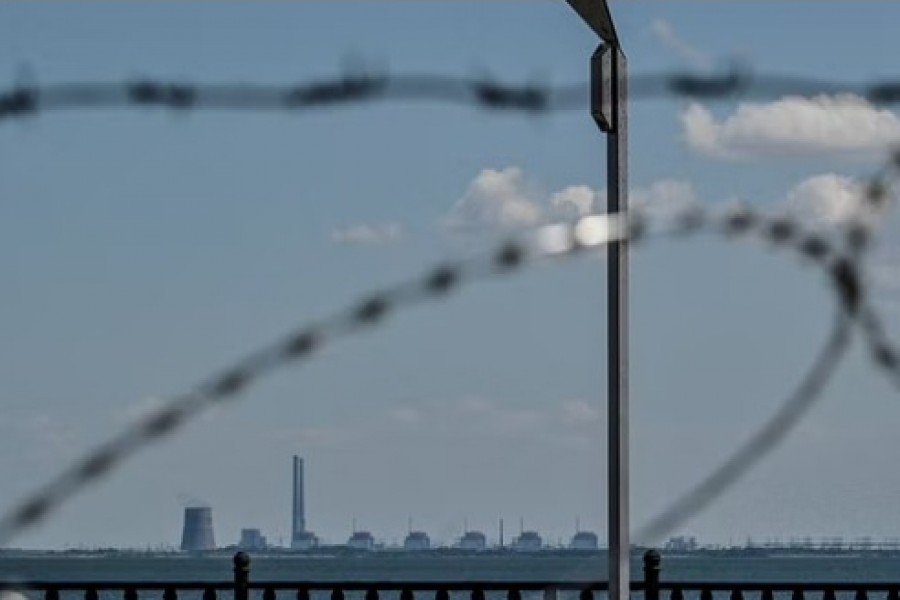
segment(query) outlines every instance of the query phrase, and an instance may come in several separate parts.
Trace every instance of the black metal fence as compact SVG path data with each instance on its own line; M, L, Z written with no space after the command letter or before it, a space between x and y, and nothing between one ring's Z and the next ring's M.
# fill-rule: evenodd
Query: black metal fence
M28 595L31 600L60 600L64 597L88 600L147 600L158 598L162 600L348 600L352 597L363 600L522 600L525 596L534 600L598 600L606 597L609 582L597 580L489 581L458 580L324 581L305 580L252 581L250 556L239 551L234 557L233 579L217 581L0 581L0 592L17 591ZM645 600L900 600L900 581L859 582L660 580L661 556L656 550L648 550L643 557L643 579L631 582L632 594Z

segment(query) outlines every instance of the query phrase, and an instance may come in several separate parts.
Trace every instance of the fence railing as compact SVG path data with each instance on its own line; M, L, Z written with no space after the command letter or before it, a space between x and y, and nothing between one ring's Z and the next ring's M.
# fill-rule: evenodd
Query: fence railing
M310 600L314 595L325 594L332 600L344 600L347 593L362 594L365 600L378 600L388 594L401 600L446 600L462 598L473 600L499 599L522 600L524 592L541 594L542 600L558 600L561 593L583 600L592 600L608 591L608 582L597 580L447 580L443 581L387 580L324 581L304 580L251 581L251 562L248 554L239 551L234 557L233 579L218 581L52 581L0 581L0 592L15 591L28 593L32 600L39 600L29 592L41 593L43 600L60 600L61 593L82 593L84 600L99 600L101 592L106 599L117 593L122 600L140 600L144 594L164 600L178 600L181 593L206 600L216 600L223 594L234 600L257 598L264 600ZM642 594L644 600L684 600L691 597L700 600L802 600L838 600L839 595L857 600L900 600L900 581L854 581L832 582L786 581L683 580L664 581L660 579L661 557L656 550L648 550L643 557L643 579L632 581L631 590Z

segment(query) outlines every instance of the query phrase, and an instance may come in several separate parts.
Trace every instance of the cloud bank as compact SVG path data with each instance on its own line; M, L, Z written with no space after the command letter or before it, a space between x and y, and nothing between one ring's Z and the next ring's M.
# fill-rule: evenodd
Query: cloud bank
M797 184L787 195L788 210L805 220L831 226L843 224L848 222L860 215L863 187L861 183L849 177L829 173L810 177Z
M689 147L708 156L731 159L828 154L863 154L867 159L871 154L882 152L900 140L900 118L892 111L874 106L861 97L849 94L831 96L824 95L808 98L791 96L769 103L741 103L734 114L718 121L709 110L697 103L691 103L681 114L684 138Z
M500 170L492 169L483 169L469 185L466 191L450 210L444 220L445 225L452 229L461 229L479 225L495 226L503 228L517 228L535 226L542 218L542 209L536 198L538 194L528 182L522 169L514 165Z
M630 190L630 206L654 218L665 220L698 203L697 196L692 184L688 181L675 179L661 179L646 187L634 188Z
M540 192L537 185L533 184L520 167L511 166L501 169L484 169L470 183L465 193L454 205L443 220L444 225L453 230L479 229L484 228L512 229L532 227L544 222L570 219L605 210L605 192L583 184L571 185L549 194ZM630 190L630 205L662 218L696 201L696 194L690 182L674 179L662 179L646 187L637 187Z
M470 184L466 193L451 209L445 221L454 229L521 228L567 219L571 219L605 210L605 192L586 185L571 185L549 194L540 194L520 167L509 167L502 169L486 169L481 171ZM817 227L835 227L857 220L873 223L879 216L864 204L864 183L854 178L834 173L815 174L802 180L784 194L781 210ZM698 193L691 181L675 178L663 178L644 186L632 187L629 191L629 206L656 221L667 221L699 203Z

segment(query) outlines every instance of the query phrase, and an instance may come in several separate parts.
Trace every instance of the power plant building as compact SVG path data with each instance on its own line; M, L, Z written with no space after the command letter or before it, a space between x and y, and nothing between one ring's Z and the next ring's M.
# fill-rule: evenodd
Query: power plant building
M404 550L413 551L428 550L430 547L430 537L423 531L410 531L404 541L403 546Z
M211 508L206 506L185 507L181 551L194 552L214 550L215 546Z
M317 536L311 532L306 531L304 532L299 532L292 537L292 549L304 551L313 549L317 547L319 543L319 540Z
M459 541L459 549L474 551L484 551L486 548L486 536L481 531L466 531Z
M689 552L697 550L698 546L696 538L692 536L679 536L670 538L664 545L664 550L672 552Z
M241 549L250 550L262 550L267 548L267 541L266 537L262 535L260 530L256 528L245 528L241 530L241 536L238 545Z
M576 550L596 550L599 546L598 537L595 533L588 531L577 531L571 541L570 548Z
M370 532L366 531L354 531L350 538L348 539L347 546L354 549L361 550L373 550L375 545L374 538Z
M532 552L541 551L543 544L543 540L537 532L533 531L523 531L513 543L513 549L522 552Z

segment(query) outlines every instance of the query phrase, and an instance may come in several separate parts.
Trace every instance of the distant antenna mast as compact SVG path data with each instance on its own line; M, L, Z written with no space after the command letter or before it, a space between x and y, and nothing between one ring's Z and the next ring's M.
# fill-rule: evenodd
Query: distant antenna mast
M502 516L499 521L499 542L500 548L504 548L504 524Z
M524 518L520 516L520 536L523 532L524 534Z

